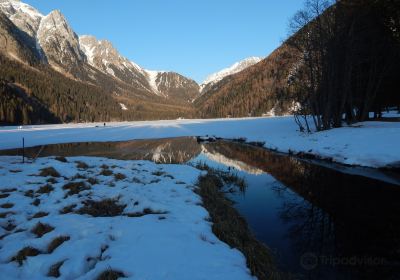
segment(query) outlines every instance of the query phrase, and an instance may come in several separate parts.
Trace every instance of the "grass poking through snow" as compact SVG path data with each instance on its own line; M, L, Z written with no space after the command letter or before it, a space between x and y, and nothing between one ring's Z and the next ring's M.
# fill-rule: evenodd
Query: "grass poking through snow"
M1 204L0 207L6 209L12 208L14 205L13 203L3 203L5 204Z
M46 167L48 168L44 168L40 170L39 176L46 177L59 177L61 176L59 172L55 169L52 167Z
M61 266L64 264L64 261L61 261L56 263L51 266L50 266L49 270L47 274L48 277L52 277L57 278L61 276L60 271Z
M36 192L40 194L48 193L52 192L54 189L50 184L47 184L39 188L40 189Z
M241 251L246 257L247 261L247 265L250 269L253 275L260 279L281 279L282 277L280 273L277 269L271 253L268 248L256 239L249 230L246 222L232 206L232 202L225 197L222 191L224 184L223 179L208 167L204 170L209 170L208 174L198 178L198 193L202 198L204 206L210 214L213 223L212 228L213 233L221 240L233 247Z
M66 184L63 186L63 190L68 190L67 195L68 196L72 195L77 194L85 190L89 190L91 188L85 184L85 183L81 181L79 182L70 182Z
M40 211L42 212L38 212L32 216L32 220L33 219L44 217L50 214L48 212L44 212Z
M31 231L32 233L36 235L37 238L41 238L44 235L54 230L54 227L51 226L47 224L44 224L40 222L39 221Z
M47 252L50 254L62 244L66 241L67 241L71 238L68 236L60 236L52 240L50 244L49 244L47 248Z
M103 199L105 200L98 201L88 200L83 202L84 206L77 211L78 214L86 214L90 215L94 217L112 217L121 215L126 206L127 205L122 205L117 203L119 202L115 199Z
M116 280L120 278L124 278L126 277L124 273L119 271L113 270L111 268L101 273L96 279L97 280Z
M78 169L82 169L85 170L89 168L89 165L84 162L80 161L75 162L78 164L76 165Z
M38 249L31 247L25 247L18 252L16 256L15 256L10 260L12 261L19 262L17 263L21 266L23 263L27 258L28 257L36 256L40 254L41 253Z
M114 173L114 177L116 181L122 180L126 179L126 176L124 174L120 173L116 173L115 175Z

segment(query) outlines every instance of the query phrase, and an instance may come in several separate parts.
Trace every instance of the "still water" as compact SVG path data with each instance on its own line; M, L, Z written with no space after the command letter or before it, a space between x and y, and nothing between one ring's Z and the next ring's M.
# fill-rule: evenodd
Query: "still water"
M207 143L198 143L197 138L183 138L97 143L78 143L51 145L26 149L26 154L31 157L40 156L101 156L119 159L144 159L162 163L195 164L201 162L215 168L228 170L244 178L248 188L243 192L227 193L228 198L235 202L234 206L246 220L254 235L268 246L275 257L281 270L290 273L294 279L400 279L400 175L366 168L347 167L315 161L302 160L295 157L275 153L261 148L228 141L219 141ZM20 150L0 151L0 154L21 154Z

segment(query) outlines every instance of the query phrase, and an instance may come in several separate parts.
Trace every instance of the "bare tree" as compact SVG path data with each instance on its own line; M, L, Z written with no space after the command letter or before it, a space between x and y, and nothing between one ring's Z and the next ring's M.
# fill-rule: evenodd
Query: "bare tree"
M309 127L307 115L311 115L315 127L318 131L323 129L322 114L322 102L323 96L320 91L320 86L322 79L323 68L324 59L326 55L326 45L330 38L332 32L331 19L327 14L326 10L334 3L329 0L307 0L304 9L297 12L290 22L290 31L293 35L289 38L287 42L289 46L295 49L298 55L298 59L302 64L294 75L291 85L294 89L296 100L300 105L298 109L295 113L296 122L302 127Z

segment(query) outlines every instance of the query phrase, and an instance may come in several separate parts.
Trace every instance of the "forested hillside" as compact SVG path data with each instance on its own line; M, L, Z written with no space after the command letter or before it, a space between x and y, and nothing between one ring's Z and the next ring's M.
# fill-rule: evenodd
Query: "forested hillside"
M201 117L226 117L259 116L263 114L272 115L287 113L294 113L302 131L308 129L311 124L303 123L306 115L313 115L315 127L320 130L342 125L342 116L346 115L347 122L363 121L369 117L369 112L374 111L379 118L381 111L388 107L400 106L400 96L398 90L400 55L400 6L399 1L385 0L344 0L340 1L320 0L307 0L305 8L297 13L289 23L292 33L284 43L263 61L236 74L227 77L215 84L194 102Z
M288 80L291 70L297 63L297 58L286 44L284 44L270 55L270 56L258 63L236 74L227 77L214 85L200 97L196 100L195 105L201 117L209 118L212 117L227 117L260 116L265 113L269 112L272 114L281 114L289 112L293 104L291 96L287 88Z
M46 36L62 36L50 28L42 32L38 42L18 27L0 10L0 72L1 90L0 123L7 124L141 120L172 119L181 117L190 118L238 117L293 114L301 130L309 130L310 124L305 121L308 115L313 116L313 123L318 130L341 126L343 115L349 123L366 120L372 110L378 118L382 110L388 107L400 106L400 96L398 90L400 55L400 3L393 0L308 0L305 8L295 15L290 23L292 32L286 41L266 58L243 70L214 81L200 88L196 82L177 73L143 69L120 55L109 41L97 41L94 37L87 43L84 36L80 41L61 14L54 13L62 24L67 40L56 46L45 45L43 50L36 43L46 40ZM63 69L47 59L57 60L57 56L49 56L64 50L63 45L73 44L75 51L70 50L63 54L69 56L75 54L81 58L74 59L72 66ZM84 42L84 52L79 49ZM70 73L65 69L76 69ZM18 25L22 21L14 21Z
M99 87L67 78L63 75L43 65L37 69L20 63L0 54L0 76L3 80L0 113L0 123L16 124L66 122L82 122L105 121L134 120L173 118L189 115L190 110L176 106L147 101L129 99L134 105L134 110L122 110L117 98ZM23 110L32 111L32 114L25 114ZM31 120L28 116L36 115Z

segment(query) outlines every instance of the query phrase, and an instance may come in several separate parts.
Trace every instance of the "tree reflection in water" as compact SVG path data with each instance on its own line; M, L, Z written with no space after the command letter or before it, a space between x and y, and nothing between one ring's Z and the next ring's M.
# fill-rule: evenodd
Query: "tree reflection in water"
M254 167L259 168L270 174L282 183L274 186L275 194L285 199L280 210L280 218L290 225L287 234L294 245L293 254L298 255L301 271L307 279L400 279L400 254L400 214L399 210L400 192L400 186L361 176L347 174L292 157L273 153L263 149L231 142L218 142L207 144L207 150L219 153L229 158L234 158Z
M280 219L288 225L288 230L281 234L286 234L293 245L290 252L298 261L287 270L302 274L295 278L316 279L400 279L400 186L367 177L343 173L336 170L292 157L271 152L261 148L233 142L221 141L199 145L194 137L182 138L129 141L124 142L82 143L62 144L28 148L25 152L28 156L35 157L40 150L40 156L97 156L121 159L136 159L151 160L161 163L185 163L205 151L216 158L223 156L225 161L232 158L231 164L238 165L246 172L255 176L259 171L269 173L281 183L273 185L275 198L284 200L279 211ZM21 155L21 150L0 151L2 155Z

